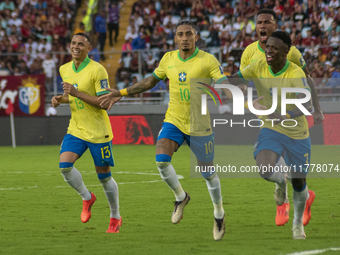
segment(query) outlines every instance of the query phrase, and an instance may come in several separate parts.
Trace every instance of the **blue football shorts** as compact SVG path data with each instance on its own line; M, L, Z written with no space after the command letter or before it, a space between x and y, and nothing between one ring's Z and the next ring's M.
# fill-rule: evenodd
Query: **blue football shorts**
M254 146L254 157L256 160L256 155L262 150L270 150L275 152L280 156L284 151L284 159L287 166L291 167L291 172L301 173L308 174L308 167L310 163L311 151L311 141L310 137L303 139L293 139L283 134L268 128L262 128L259 135L257 140Z
M89 148L95 164L97 166L114 166L114 161L112 153L112 141L104 143L92 143L81 139L69 134L66 134L62 142L60 150L60 155L64 152L73 152L79 155L79 159L88 148Z
M197 158L199 160L205 162L209 162L213 161L214 157L214 133L210 135L206 136L192 136L185 134L181 131L174 125L170 123L164 122L163 123L162 127L158 135L157 142L159 139L166 138L175 141L180 146L186 141L190 148Z

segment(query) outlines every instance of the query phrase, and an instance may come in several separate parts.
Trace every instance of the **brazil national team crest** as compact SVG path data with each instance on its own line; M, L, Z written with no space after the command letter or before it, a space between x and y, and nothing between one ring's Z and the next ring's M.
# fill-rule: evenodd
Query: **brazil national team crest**
M187 73L185 72L180 72L179 75L179 80L181 83L186 82L187 77Z
M33 78L29 77L28 79L23 79L22 82L22 87L19 87L19 106L22 112L26 113L27 114L33 114L39 109L40 105L40 85L37 85L37 80Z

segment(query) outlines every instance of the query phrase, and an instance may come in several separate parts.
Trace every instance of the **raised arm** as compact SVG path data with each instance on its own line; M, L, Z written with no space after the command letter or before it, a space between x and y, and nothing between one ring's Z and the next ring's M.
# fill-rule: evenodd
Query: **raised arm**
M109 88L105 89L112 92L111 93L104 95L99 98L101 108L102 107L107 107L107 110L110 110L114 103L117 101L116 98L119 97L130 95L138 94L148 90L154 87L160 81L152 75L148 77L125 89L121 90L120 91L116 89Z
M91 96L76 89L74 87L72 84L65 82L61 83L63 84L64 93L70 94L71 96L76 97L85 102L95 107L107 110L107 107L101 107L99 99L99 97L95 96Z

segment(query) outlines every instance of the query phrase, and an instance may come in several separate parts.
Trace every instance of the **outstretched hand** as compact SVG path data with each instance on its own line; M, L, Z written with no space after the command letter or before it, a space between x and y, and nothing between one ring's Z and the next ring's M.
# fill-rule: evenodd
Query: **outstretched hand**
M112 91L109 93L104 95L99 98L100 106L105 109L110 110L115 103L119 101L122 97L119 91L120 90L118 90L111 88L106 88L107 91Z
M264 97L265 96L260 96L262 97L259 97L256 99L252 101L253 107L257 110L266 110L269 109L265 106L259 103L259 101L263 99Z

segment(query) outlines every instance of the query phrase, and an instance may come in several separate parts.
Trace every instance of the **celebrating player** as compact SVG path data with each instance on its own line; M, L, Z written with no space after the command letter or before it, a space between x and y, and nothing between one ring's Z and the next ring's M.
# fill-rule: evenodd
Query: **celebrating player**
M249 45L242 54L240 68L241 71L247 66L256 61L266 59L265 53L265 49L268 39L272 34L278 27L278 19L276 14L273 10L269 9L263 9L258 12L256 22L256 32L259 40ZM320 107L317 95L313 81L309 76L309 73L304 60L299 50L294 46L292 46L286 58L304 70L305 74L308 78L307 81L309 86L311 90L313 107L314 107L314 125L321 123L324 119L324 117ZM283 204L279 204L282 202L276 200L277 206L276 218L275 220L277 225L281 226L288 222L289 218L289 211L290 209L288 197L287 196ZM285 163L282 157L280 157L277 163L278 167L279 165L285 166ZM280 191L278 186L276 184L275 193L279 193Z
M268 181L274 182L278 185L280 192L275 193L275 199L279 204L283 204L286 197L287 188L286 184L287 180L287 176L280 171L273 170L280 155L284 152L285 160L288 166L292 166L291 179L294 191L293 196L294 207L293 234L293 239L305 239L304 225L308 224L311 217L311 205L314 201L315 193L312 191L308 191L306 180L307 171L305 165L310 163L311 147L307 120L302 111L294 105L290 104L287 107L287 115L281 115L281 109L277 108L275 112L268 116L260 116L261 121L264 123L257 141L254 148L254 155L262 177ZM281 105L281 88L288 87L293 87L309 89L304 72L293 63L286 59L291 46L291 40L289 36L286 32L279 31L272 33L267 43L265 50L266 60L261 59L256 62L251 64L231 77L249 80L253 80L257 89L258 95L265 98L259 102L266 107L271 109L272 103L272 94L273 88L278 88L278 105ZM304 98L305 94L301 93L297 94L292 93L288 93L286 98ZM297 125L287 123L285 126L277 123L287 119L293 119ZM302 105L310 112L312 103L308 102ZM264 166L271 170L266 172ZM273 122L270 119L278 119Z
M122 223L122 219L119 212L119 203L118 188L117 184L111 175L110 166L114 166L112 151L112 130L105 106L101 107L98 99L104 94L109 93L104 89L109 87L108 79L108 75L104 67L98 63L89 59L88 54L92 48L89 37L86 34L78 33L72 39L70 48L72 57L72 61L60 67L60 73L63 80L63 86L64 94L61 96L54 96L51 101L53 107L57 107L62 103L69 103L71 111L71 118L67 132L61 145L59 167L65 180L70 186L76 190L83 200L83 208L81 214L81 221L84 223L88 222L91 217L91 208L97 198L93 193L89 192L83 182L81 174L74 166L75 161L82 156L85 151L89 148L94 161L96 171L100 182L101 182L111 210L109 227L106 233L118 233Z
M194 26L191 22L183 21L176 25L175 42L179 45L179 50L169 52L164 55L160 62L159 67L155 69L152 76L148 77L128 88L120 91L110 89L111 93L101 98L103 105L110 104L109 109L113 104L116 97L137 94L150 89L156 85L159 81L168 77L170 84L170 100L169 105L164 122L158 137L156 147L156 164L162 178L172 190L174 192L176 201L174 210L171 217L172 224L177 224L182 219L184 209L190 199L189 194L184 191L176 175L175 170L171 163L172 154L177 151L185 140L196 155L198 166L213 166L214 150L213 152L214 136L210 124L210 118L208 114L201 123L194 122L190 115L190 79L195 78L203 78L226 79L223 73L219 63L215 57L195 47L195 43L197 39L196 31ZM216 173L202 174L205 179L214 207L214 219L213 236L215 240L221 240L225 232L225 216L222 201L220 182L219 178ZM205 144L210 144L213 146L211 151L205 149ZM197 131L194 136L190 130Z

